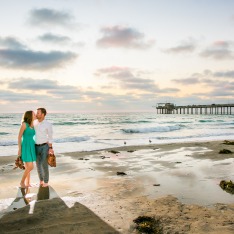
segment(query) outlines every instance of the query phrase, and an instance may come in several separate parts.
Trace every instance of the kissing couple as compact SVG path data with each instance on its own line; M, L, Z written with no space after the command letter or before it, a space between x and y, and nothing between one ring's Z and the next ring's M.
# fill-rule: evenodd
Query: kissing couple
M32 111L26 111L23 116L21 125L18 136L18 155L24 163L25 168L20 184L20 188L28 188L33 186L30 183L30 173L34 167L34 162L36 162L37 170L40 182L40 186L44 187L48 187L49 177L49 170L47 160L47 154L54 154L52 143L53 132L52 128L52 124L45 119L47 112L45 108L38 108L36 114Z

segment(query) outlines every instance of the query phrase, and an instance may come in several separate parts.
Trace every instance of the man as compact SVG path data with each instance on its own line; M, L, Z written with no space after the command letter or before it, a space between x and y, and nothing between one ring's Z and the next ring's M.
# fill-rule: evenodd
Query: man
M36 134L35 133L36 137L35 141L36 143L36 148L37 162L36 160L38 174L40 181L40 186L45 187L49 186L48 185L49 179L49 170L47 161L47 157L48 153L54 153L52 145L52 136L53 132L52 129L52 124L45 120L45 115L46 117L47 112L45 108L39 108L38 107L36 116L37 118L34 122L34 126Z

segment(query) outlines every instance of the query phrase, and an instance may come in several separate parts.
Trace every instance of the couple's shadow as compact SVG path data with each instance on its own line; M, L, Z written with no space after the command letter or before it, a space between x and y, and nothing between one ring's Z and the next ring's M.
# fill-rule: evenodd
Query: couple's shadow
M8 208L7 211L0 220L1 233L50 233L69 233L84 234L82 233L91 234L101 233L106 234L115 234L120 233L105 222L92 211L85 206L77 202L75 203L73 207L69 208L64 201L60 198L52 187L45 187L33 188L29 190L21 188L18 189L17 197Z

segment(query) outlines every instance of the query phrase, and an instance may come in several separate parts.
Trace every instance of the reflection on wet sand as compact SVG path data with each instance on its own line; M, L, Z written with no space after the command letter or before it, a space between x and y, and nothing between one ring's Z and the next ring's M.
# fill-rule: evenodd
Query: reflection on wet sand
M50 186L46 187L42 187L40 186L39 188L35 187L29 188L23 188L19 187L18 190L15 200L12 203L7 209L6 212L8 212L16 210L25 206L28 205L33 206L36 201L50 199L58 197L58 196L54 189Z

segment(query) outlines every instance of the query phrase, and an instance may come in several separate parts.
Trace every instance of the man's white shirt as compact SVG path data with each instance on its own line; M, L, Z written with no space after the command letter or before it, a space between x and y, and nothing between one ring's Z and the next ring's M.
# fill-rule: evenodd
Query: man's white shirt
M36 136L35 140L36 144L40 144L47 143L47 142L52 144L52 137L53 133L52 128L52 124L47 121L48 120L42 120L44 121L40 122L36 119L33 123L34 125Z

